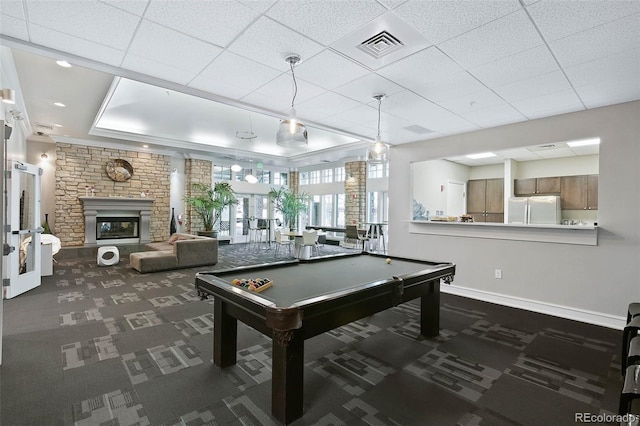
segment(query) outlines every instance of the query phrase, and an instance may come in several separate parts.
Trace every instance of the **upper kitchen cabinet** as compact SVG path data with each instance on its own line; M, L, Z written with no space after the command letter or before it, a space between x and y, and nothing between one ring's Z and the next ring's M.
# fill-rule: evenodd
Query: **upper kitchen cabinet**
M467 183L467 213L473 217L474 222L495 222L499 223L504 221L504 179L500 178L491 179L469 180Z
M578 176L567 176L561 177L561 201L563 210L598 210L598 175L580 175Z
M519 196L548 195L560 195L561 189L561 181L560 177L542 177L538 178L516 179L514 181L514 195Z

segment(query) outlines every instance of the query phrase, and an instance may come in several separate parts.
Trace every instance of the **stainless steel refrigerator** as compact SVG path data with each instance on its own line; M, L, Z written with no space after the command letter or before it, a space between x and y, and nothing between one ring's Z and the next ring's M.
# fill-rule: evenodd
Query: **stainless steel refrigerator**
M508 223L521 224L561 224L561 204L559 196L533 196L531 197L513 197L509 198L508 215Z

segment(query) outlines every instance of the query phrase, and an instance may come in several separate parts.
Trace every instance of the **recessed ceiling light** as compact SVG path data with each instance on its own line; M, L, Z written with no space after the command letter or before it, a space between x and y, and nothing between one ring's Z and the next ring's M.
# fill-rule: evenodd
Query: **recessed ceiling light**
M71 63L70 65L67 61L61 60L56 61L56 62L59 66L67 68L71 67Z
M59 124L53 124L55 127L62 128L63 126Z
M598 138L590 138L592 139L587 139L567 142L568 147L577 147L582 146L595 145L600 144L600 139Z
M494 157L497 155L491 152L486 152L484 153L480 153L467 155L465 156L471 159L480 159Z
M145 144L144 146L143 144L143 148L148 148L149 146Z
M60 102L55 102L54 105L60 107L66 107L66 105Z

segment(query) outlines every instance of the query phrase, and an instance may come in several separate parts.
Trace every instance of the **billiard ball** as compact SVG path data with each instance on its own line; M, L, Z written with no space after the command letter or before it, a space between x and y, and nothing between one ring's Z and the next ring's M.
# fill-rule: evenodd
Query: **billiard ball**
M387 264L390 264L391 263L391 259L389 258L387 258L386 261Z

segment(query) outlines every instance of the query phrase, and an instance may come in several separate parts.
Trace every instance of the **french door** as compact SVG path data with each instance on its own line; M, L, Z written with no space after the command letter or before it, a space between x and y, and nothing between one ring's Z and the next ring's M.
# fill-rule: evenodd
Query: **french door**
M3 258L6 262L3 269L8 272L8 286L6 280L4 286L4 298L12 298L39 286L41 282L41 252L40 235L43 229L40 225L41 174L42 169L34 165L22 163L14 160L11 164L8 188L8 202L6 207L8 212L8 221L6 242L9 244L11 252Z

